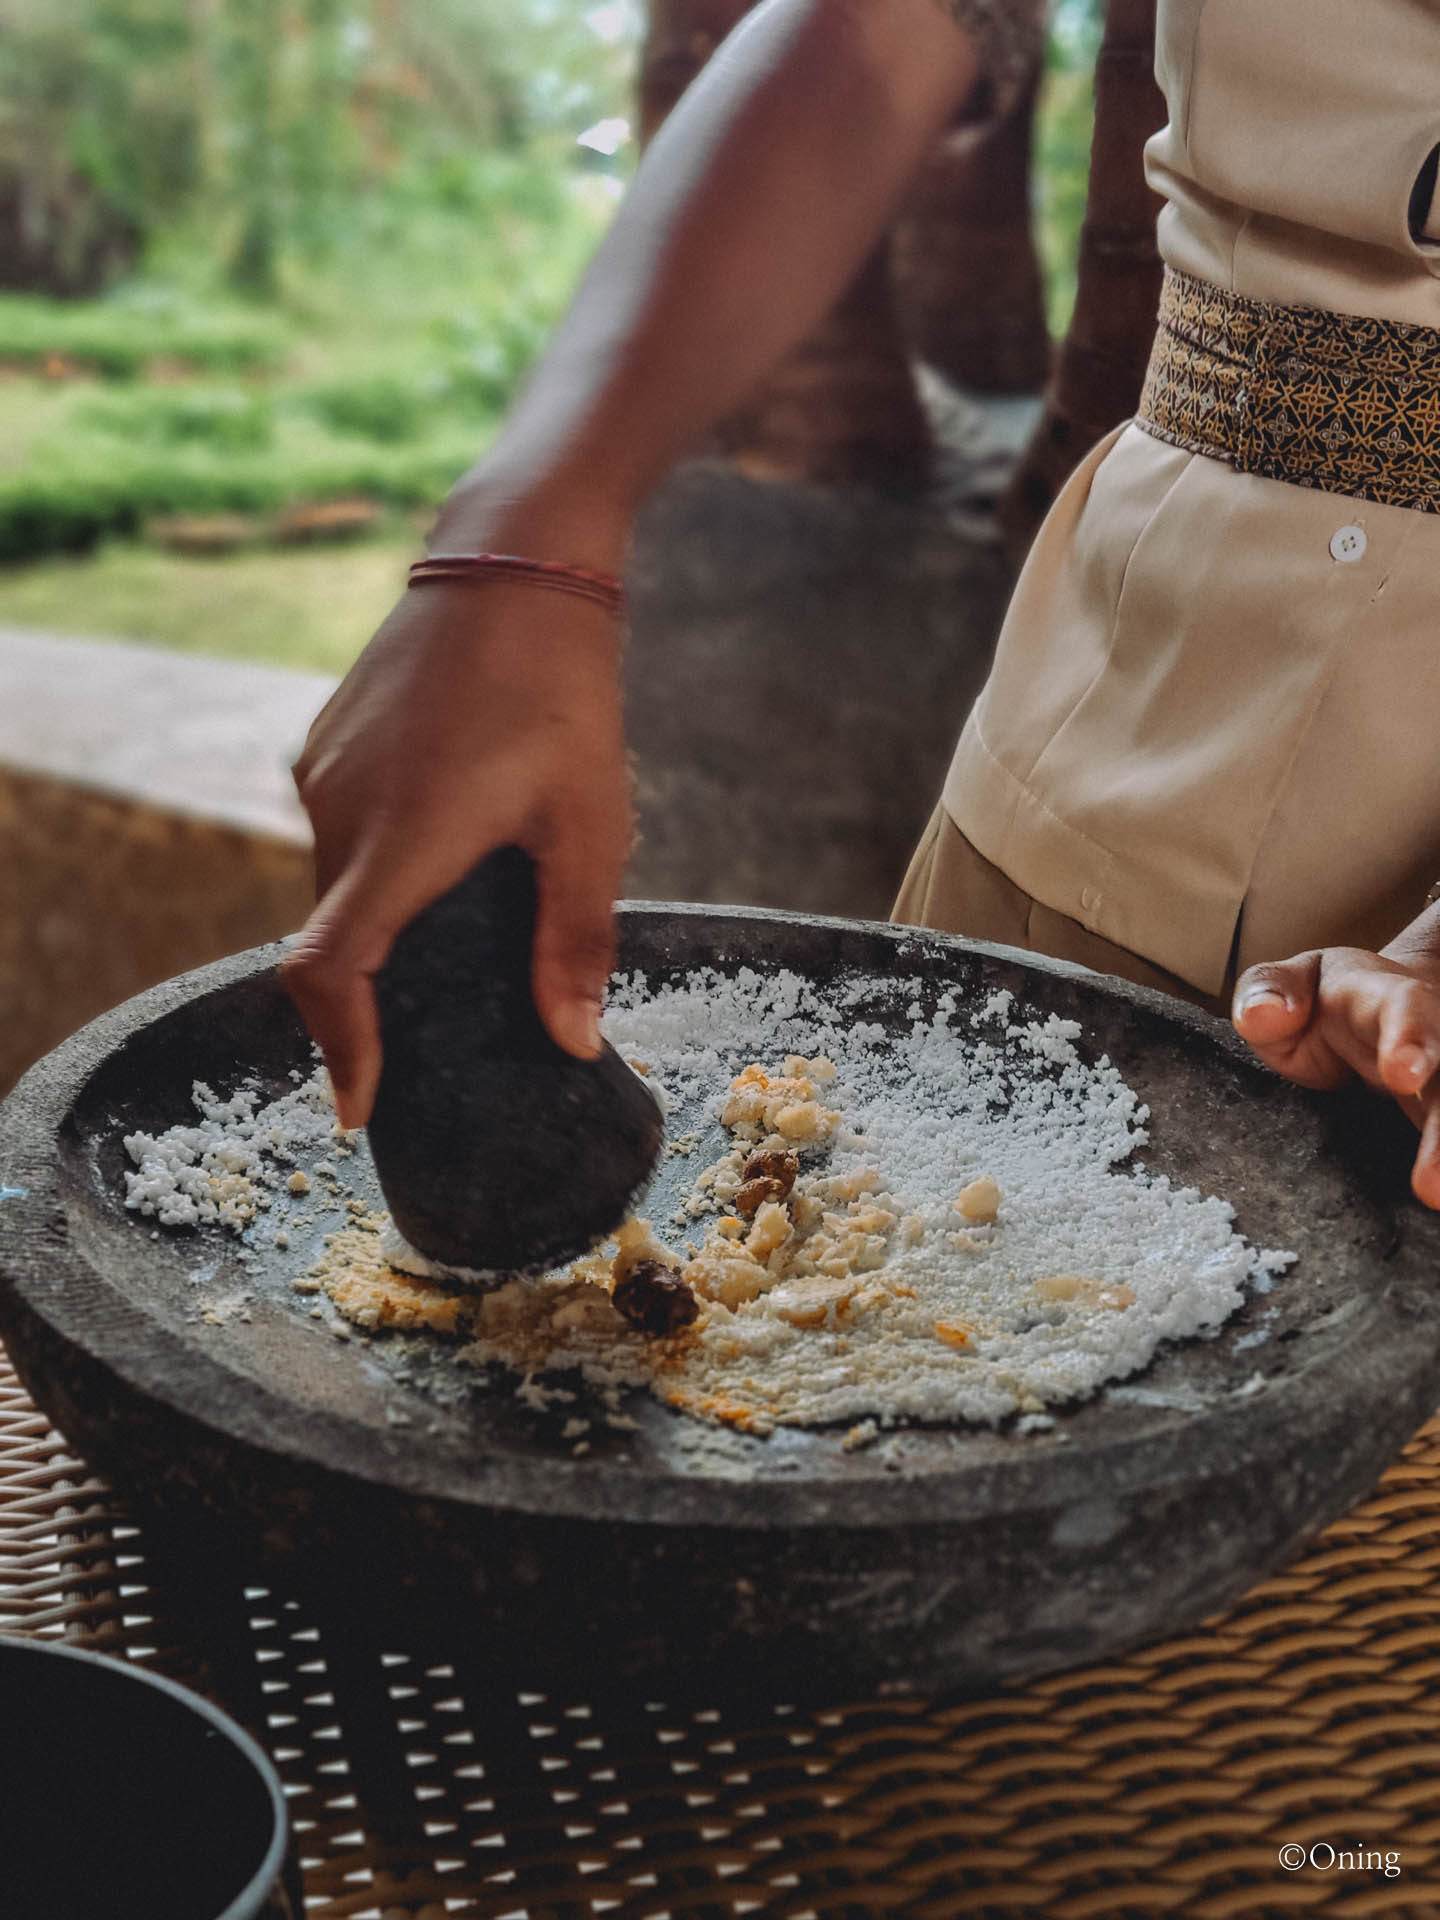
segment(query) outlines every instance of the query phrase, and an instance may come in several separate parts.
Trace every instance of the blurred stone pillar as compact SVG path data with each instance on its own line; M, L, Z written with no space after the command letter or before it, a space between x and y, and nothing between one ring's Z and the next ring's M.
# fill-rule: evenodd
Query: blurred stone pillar
M861 482L900 492L923 487L931 472L933 441L895 310L886 248L876 249L833 310L716 431L715 444L753 479L814 481L836 485Z
M706 455L680 464L640 515L628 573L631 619L626 661L626 720L634 751L639 838L624 887L638 897L734 902L873 918L887 912L986 668L1011 581L990 521L960 509L974 454L949 445L930 480L930 426L918 398L912 351L931 353L959 380L1043 382L1038 269L1002 273L994 251L1011 225L1029 261L1028 155L1031 91L1013 121L975 123L937 143L936 170L922 169L894 243L885 235L837 307L720 427ZM648 139L746 7L748 0L654 0L641 85L642 133ZM938 237L952 219L996 242L977 271L967 257L968 236ZM1012 343L991 338L1001 330L1029 341L1030 369L1016 374ZM991 296L1030 278L1032 309L1010 292L998 311ZM953 419L982 413L964 402L950 409ZM964 306L958 325L946 321L948 304Z

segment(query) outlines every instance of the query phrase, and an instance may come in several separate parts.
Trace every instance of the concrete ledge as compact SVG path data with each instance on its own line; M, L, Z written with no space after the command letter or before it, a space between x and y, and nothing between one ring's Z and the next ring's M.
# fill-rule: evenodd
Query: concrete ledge
M320 676L187 656L122 642L79 640L0 628L0 1089L82 1022L160 979L292 930L305 919L311 897L310 835L287 771L311 720L335 683Z
M95 787L139 802L309 846L308 828L288 774L311 720L337 683L327 677L185 654L123 641L56 636L0 626L0 766Z

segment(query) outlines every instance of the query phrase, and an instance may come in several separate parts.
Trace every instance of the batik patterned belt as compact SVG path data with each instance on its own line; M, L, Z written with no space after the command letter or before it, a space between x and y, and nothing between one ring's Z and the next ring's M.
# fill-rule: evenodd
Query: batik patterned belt
M1440 329L1244 298L1174 270L1166 269L1158 325L1136 424L1169 443L1228 461L1242 471L1387 505L1440 512Z

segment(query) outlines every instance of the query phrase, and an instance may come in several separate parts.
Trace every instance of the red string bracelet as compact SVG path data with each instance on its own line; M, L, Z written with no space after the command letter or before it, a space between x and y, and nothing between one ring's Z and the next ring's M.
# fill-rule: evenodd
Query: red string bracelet
M408 584L412 587L439 580L507 579L576 595L598 604L614 617L621 617L625 603L625 589L619 576L560 563L496 553L472 554L437 554L416 562L410 567Z

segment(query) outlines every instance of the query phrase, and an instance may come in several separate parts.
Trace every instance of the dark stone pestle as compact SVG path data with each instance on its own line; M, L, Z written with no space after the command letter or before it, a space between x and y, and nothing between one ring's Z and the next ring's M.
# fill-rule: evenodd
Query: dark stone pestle
M368 1134L382 1189L397 1228L422 1254L450 1265L493 1271L539 1269L581 1254L621 1223L654 1171L663 1135L663 1118L654 1096L608 1044L595 1061L579 1061L550 1040L535 1009L529 981L537 888L533 862L520 848L502 847L404 928L376 982L385 1062Z

